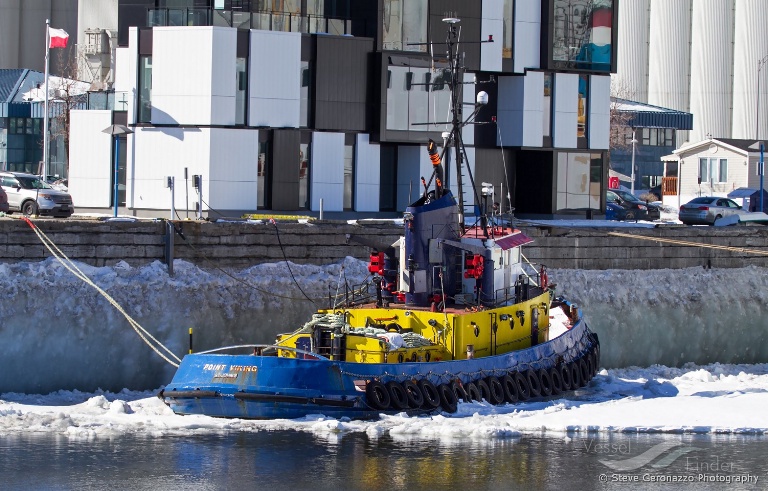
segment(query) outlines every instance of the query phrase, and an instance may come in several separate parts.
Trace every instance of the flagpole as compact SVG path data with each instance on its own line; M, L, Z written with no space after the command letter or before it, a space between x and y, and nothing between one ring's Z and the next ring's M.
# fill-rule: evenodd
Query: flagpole
M44 105L43 152L43 157L42 178L44 181L47 177L47 171L49 156L49 110L48 99L49 89L48 85L49 81L49 58L50 42L49 19L46 19L46 40L45 44L46 48L45 57L45 72Z

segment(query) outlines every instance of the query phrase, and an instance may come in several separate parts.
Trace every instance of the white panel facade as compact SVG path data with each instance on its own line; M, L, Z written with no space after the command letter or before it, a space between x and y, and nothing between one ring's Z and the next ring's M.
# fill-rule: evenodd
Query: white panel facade
M71 114L69 168L69 191L73 198L75 210L79 207L110 207L113 190L111 177L114 164L112 157L113 137L101 131L112 124L112 112L107 110L72 110Z
M735 24L734 53L739 54L734 56L733 81L733 119L732 138L742 139L757 138L766 139L768 134L768 67L762 66L760 71L759 98L757 93L758 79L758 61L768 54L768 36L765 31L768 24L768 2L758 0L749 2L741 1L735 4ZM758 113L760 117L758 128Z
M588 130L589 146L590 149L609 149L610 137L610 102L611 76L590 75L590 82Z
M258 131L246 129L218 128L210 128L209 172L203 175L204 187L207 181L208 194L202 197L214 210L242 210L256 212L258 205L258 188L257 184L258 172ZM179 192L177 192L177 210L179 207ZM193 193L190 189L190 200Z
M121 77L116 79L116 85L119 80L120 86L115 85L116 91L118 90L127 92L126 96L127 104L127 121L130 123L136 123L137 112L136 109L136 98L135 96L138 92L137 82L138 84L138 29L132 26L129 30L129 47L119 51L118 67L127 61L127 66L118 68L118 73ZM124 70L125 75L120 74Z
M541 147L543 144L544 72L529 72L524 76L498 77L499 96L497 115L497 144L507 146L524 146Z
M152 86L152 104L151 123L156 124L234 124L234 94L236 30L211 26L199 27L153 27ZM217 59L231 58L230 74L232 97L232 118L228 121L214 120L212 111L214 67L220 68L220 62L214 63L214 52ZM224 30L229 33L230 43L222 43L222 36L217 34L214 46L214 30ZM226 74L217 74L217 78ZM218 94L217 101L222 102Z
M128 166L126 204L129 208L170 210L171 198L170 190L166 188L166 178L174 175L176 183L176 202L179 209L184 209L184 168L188 168L190 203L197 199L192 184L192 175L203 175L203 210L209 209L207 203L217 210L217 203L212 203L209 196L211 173L211 130L207 128L148 128L136 127L132 136L133 142L128 144Z
M648 100L643 102L681 111L690 111L689 91L691 26L691 0L678 0L671 2L667 0L651 0L650 26L649 37ZM641 42L641 39L633 39L626 42ZM698 124L696 115L694 115L694 127ZM643 60L634 60L637 64Z
M423 175L427 181L432 172L432 166L428 158L421 158L427 156L426 146L411 146L399 145L398 150L397 173L397 211L403 212L422 192L422 186L419 178Z
M540 41L542 25L541 24L541 0L530 0L523 2L518 1L514 3L515 12L513 18L514 18L513 63L515 73L524 73L526 68L540 68Z
M491 35L493 38L494 42L480 44L481 58L480 68L484 71L493 71L500 72L502 68L503 26L503 0L482 0L481 40L488 40Z
M301 34L271 31L250 30L250 41L249 94L249 125L291 128L300 127L301 47Z
M344 157L345 137L344 133L314 132L311 145L312 162L310 168L311 210L320 211L320 200L323 199L323 210L331 212L343 211L344 183Z
M691 111L698 115L694 121L694 127L690 135L691 141L701 140L708 134L716 138L732 134L730 125L733 63L733 0L697 0L693 2L692 17L691 60Z
M380 144L370 143L370 135L364 133L356 134L355 155L355 169L354 210L360 212L378 212L380 204Z
M618 11L618 36L617 73L614 96L631 100L644 102L648 100L648 67L649 57L648 48L649 38L650 4L651 0L632 0L622 2Z
M578 104L578 87L579 77L577 74L555 73L554 78L553 119L552 131L553 133L553 146L559 148L577 148Z
M218 125L234 125L236 121L236 113L237 69L236 65L237 45L237 30L225 27L214 27L212 34L213 50L211 92L211 124Z
M476 86L474 82L475 78L474 74L465 73L463 78L462 95L462 99L465 104L464 109L464 114L468 115L470 110L476 102ZM473 145L475 135L474 128L470 126L462 133L463 140L466 145ZM480 86L482 91L482 83Z

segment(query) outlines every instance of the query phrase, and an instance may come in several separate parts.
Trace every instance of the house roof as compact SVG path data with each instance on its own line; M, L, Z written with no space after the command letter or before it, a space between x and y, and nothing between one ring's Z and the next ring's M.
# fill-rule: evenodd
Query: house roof
M757 145L760 142L753 139L737 139L711 138L692 143L687 144L680 148L674 150L672 155L665 156L660 159L663 161L678 160L680 154L686 152L694 151L700 148L716 145L728 148L747 157L751 153L756 153L760 151ZM765 147L768 148L768 143Z
M620 112L629 114L629 120L626 126L635 127L644 127L671 128L681 130L688 130L693 129L693 115L690 113L634 101L613 97L611 99L614 106Z

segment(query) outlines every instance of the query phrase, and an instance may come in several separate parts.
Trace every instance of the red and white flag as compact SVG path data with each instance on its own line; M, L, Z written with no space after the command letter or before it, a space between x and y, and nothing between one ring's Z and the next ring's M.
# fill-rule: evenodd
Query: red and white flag
M49 44L49 48L62 48L66 47L69 36L67 32L61 29L49 28L49 37L50 39Z

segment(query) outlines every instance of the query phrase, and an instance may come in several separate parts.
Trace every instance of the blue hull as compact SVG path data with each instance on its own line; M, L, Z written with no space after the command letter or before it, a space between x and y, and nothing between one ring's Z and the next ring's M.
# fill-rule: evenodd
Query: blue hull
M572 328L556 338L533 347L500 355L466 360L431 362L368 364L333 361L323 359L304 359L270 356L209 354L191 354L185 356L171 383L158 395L178 414L198 414L216 417L256 419L300 418L312 414L321 414L335 418L374 419L383 414L396 414L404 410L395 408L380 409L367 398L366 381L377 380L382 382L426 379L436 386L459 380L464 384L488 377L502 377L510 372L538 371L568 364L578 365L592 353L599 356L599 341L581 319ZM415 413L430 412L436 409L416 408L407 412Z

